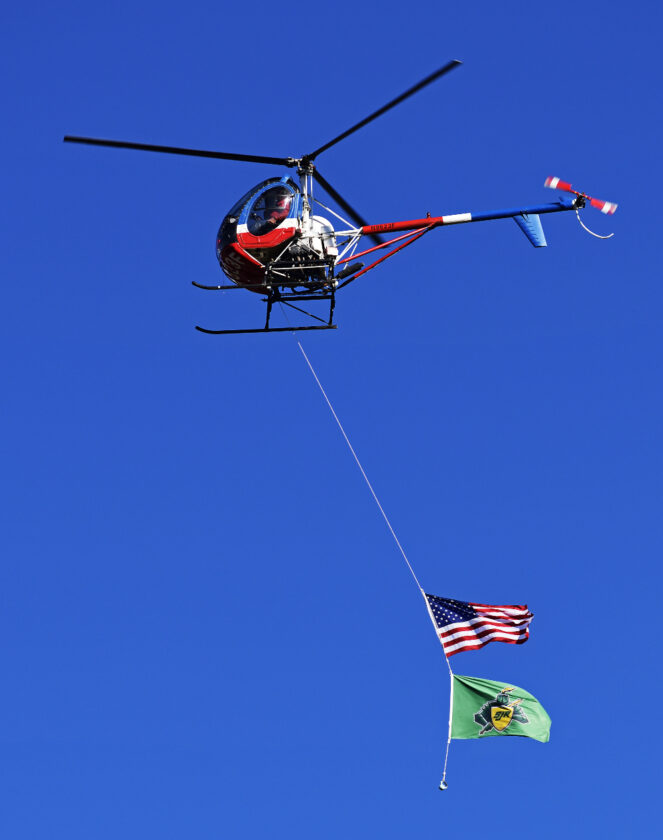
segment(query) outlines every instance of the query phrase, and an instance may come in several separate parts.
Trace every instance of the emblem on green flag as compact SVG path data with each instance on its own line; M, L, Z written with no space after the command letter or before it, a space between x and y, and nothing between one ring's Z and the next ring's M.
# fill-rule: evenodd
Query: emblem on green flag
M514 735L529 737L542 742L548 742L551 722L545 710L535 697L523 689L502 683L479 678L453 675L453 705L451 737L457 739L465 739L489 736Z

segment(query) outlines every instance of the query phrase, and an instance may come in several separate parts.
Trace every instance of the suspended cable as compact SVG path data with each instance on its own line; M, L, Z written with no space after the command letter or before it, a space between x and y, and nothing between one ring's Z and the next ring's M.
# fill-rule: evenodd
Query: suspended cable
M405 562L419 590L423 593L423 590L408 558L389 520L361 463L336 412L333 407L326 392L320 381L300 341L297 340L297 344L326 402L363 477Z

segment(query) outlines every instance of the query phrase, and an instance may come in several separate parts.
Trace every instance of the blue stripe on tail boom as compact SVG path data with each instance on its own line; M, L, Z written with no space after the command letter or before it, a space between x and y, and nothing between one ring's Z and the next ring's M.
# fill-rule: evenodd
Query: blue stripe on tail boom
M558 202L545 204L536 206L515 208L483 212L471 213L472 221L479 221L503 218L515 217L524 214L530 215L535 214L541 214L573 209L575 205L575 199L561 198Z

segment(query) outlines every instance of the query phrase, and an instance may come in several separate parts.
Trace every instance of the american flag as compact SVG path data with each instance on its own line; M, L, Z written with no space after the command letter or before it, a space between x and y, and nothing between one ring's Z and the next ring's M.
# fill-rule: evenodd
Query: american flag
M450 656L461 651L478 649L492 641L499 641L515 644L523 644L529 638L529 625L533 616L526 605L489 605L466 602L425 594L431 617L436 628L446 656Z

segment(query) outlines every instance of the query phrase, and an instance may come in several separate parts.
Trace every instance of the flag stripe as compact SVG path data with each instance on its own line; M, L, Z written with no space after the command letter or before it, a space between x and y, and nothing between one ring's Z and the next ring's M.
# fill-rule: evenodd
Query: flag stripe
M492 607L474 607L475 611L479 614L484 615L490 615L492 614L507 617L512 617L527 616L530 614L528 610L520 610Z
M466 622L459 622L446 625L439 632L452 633L465 629L473 632L475 627L486 627L509 628L518 629L529 626L532 620L519 620L515 622L500 622L488 621L480 619L476 619Z
M495 629L487 629L481 632L470 634L462 634L445 637L440 634L440 639L445 648L483 638L487 636L493 636L498 633L505 638L516 638L528 635L528 628L519 632L511 632Z
M516 628L505 628L494 626L490 627L475 628L470 630L460 630L456 632L446 633L443 631L439 631L440 638L445 642L451 643L460 639L471 639L481 637L490 633L499 632L511 636L518 636L528 632L530 627Z
M478 616L472 617L465 621L451 622L452 623L456 623L472 625L476 623L481 623L492 622L509 626L531 622L532 616L528 616L520 618L506 618L498 616L488 615L484 616Z
M471 641L475 639L481 639L485 636L496 633L500 633L506 638L516 638L519 636L526 636L529 632L528 626L520 630L503 630L498 627L486 627L485 629L472 633L465 632L461 633L452 633L446 636L443 632L439 632L440 640L444 646L456 644L458 642L464 642Z
M529 633L525 633L515 637L508 637L498 632L480 638L476 638L464 640L451 645L442 643L447 656L454 654L463 650L471 650L480 648L492 641L495 640L513 644L521 644L528 640Z
M472 602L468 602L469 606L473 607L476 609L484 608L492 610L511 610L523 612L529 612L527 605L490 605L479 603Z

